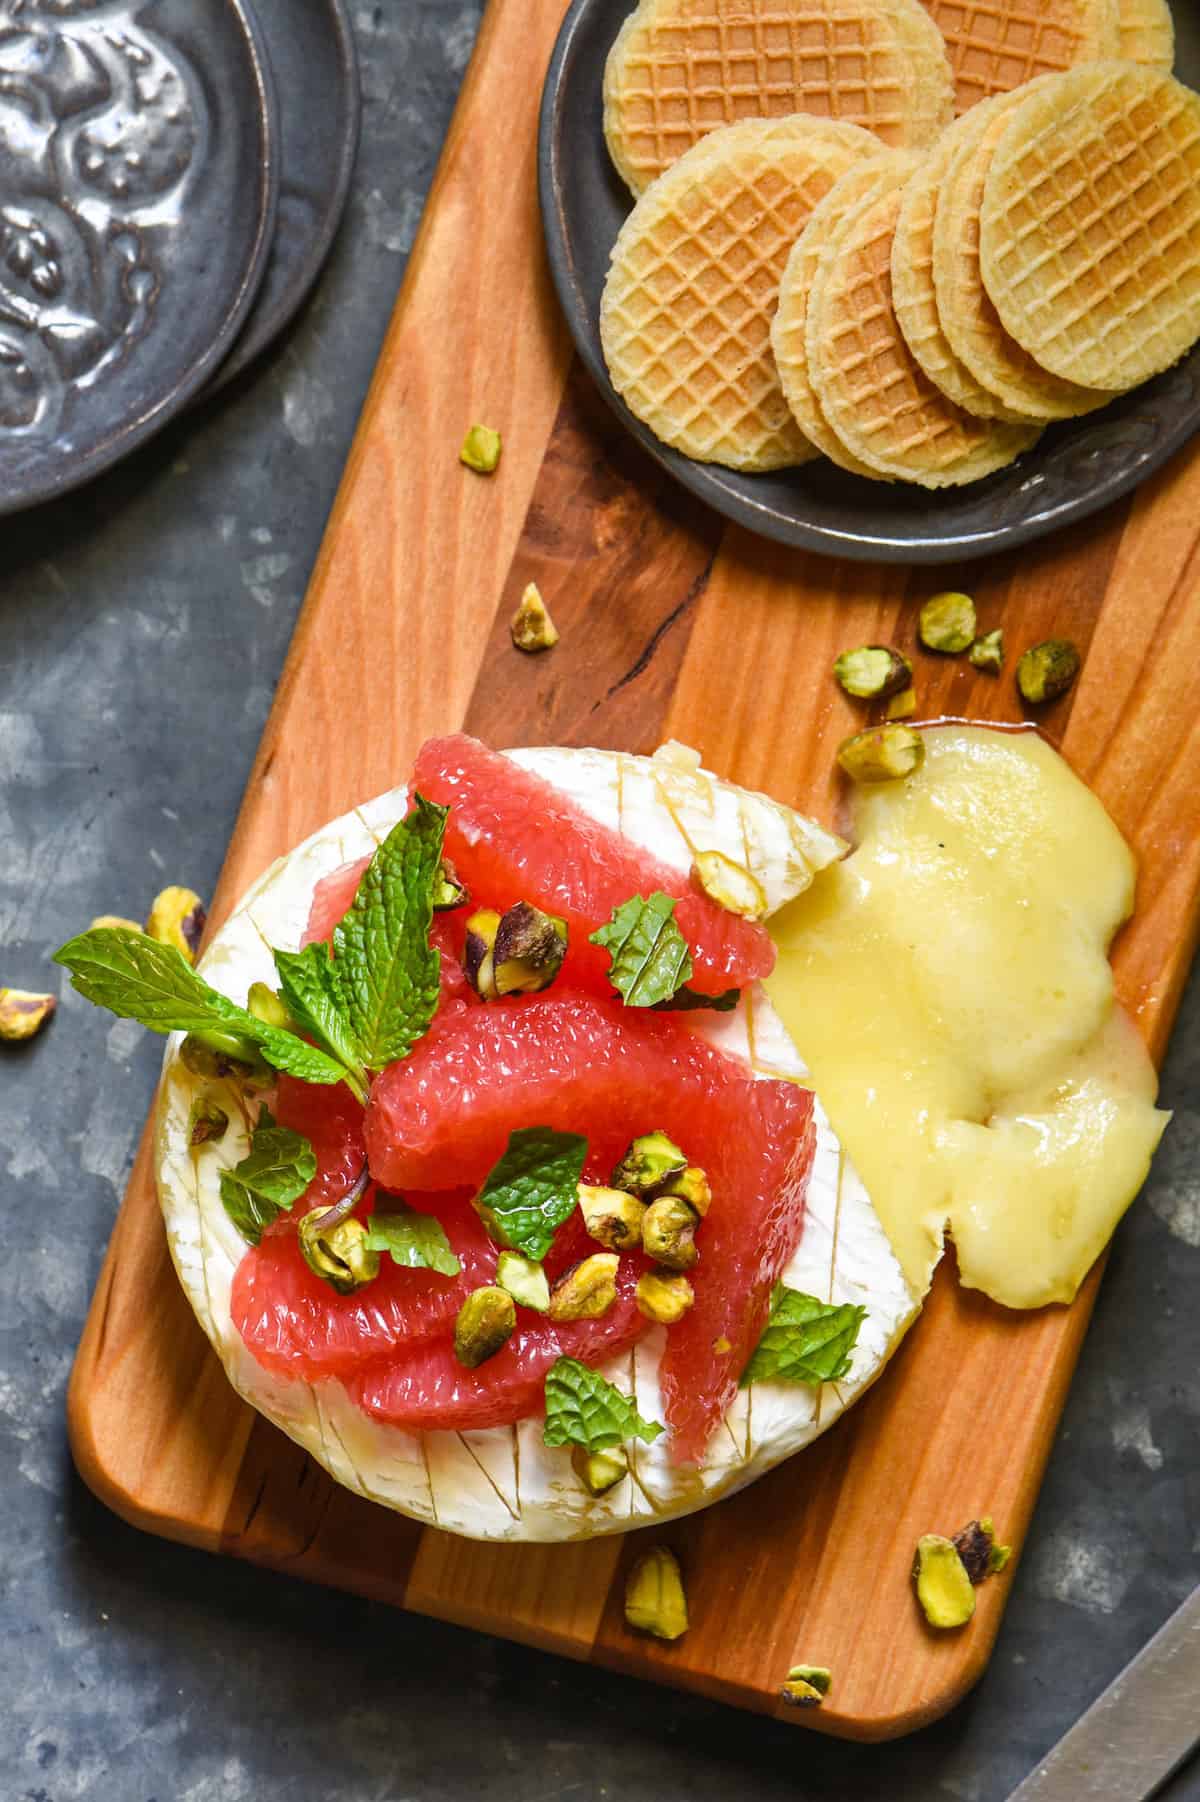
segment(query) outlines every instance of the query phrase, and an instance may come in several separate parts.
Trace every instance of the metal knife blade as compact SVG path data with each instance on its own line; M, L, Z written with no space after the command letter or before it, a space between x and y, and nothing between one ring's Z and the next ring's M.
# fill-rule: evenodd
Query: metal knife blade
M1009 1798L1009 1802L1148 1802L1200 1743L1200 1591L1198 1587Z

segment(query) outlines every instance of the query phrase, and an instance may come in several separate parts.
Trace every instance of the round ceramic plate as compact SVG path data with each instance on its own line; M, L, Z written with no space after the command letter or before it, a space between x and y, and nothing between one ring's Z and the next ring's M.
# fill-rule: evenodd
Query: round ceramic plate
M237 0L33 0L0 16L0 513L53 497L97 475L155 432L205 384L233 345L263 278L273 236L278 186L276 104L258 26Z
M1086 419L1055 426L1013 467L970 487L933 492L849 476L824 460L773 475L745 475L692 461L661 444L616 395L607 376L599 339L599 306L613 243L632 203L610 163L602 131L602 80L605 58L633 0L573 0L562 28L543 89L538 180L551 270L577 349L600 389L631 432L670 473L720 513L758 533L796 547L865 560L936 564L1015 547L1112 504L1162 464L1200 425L1200 347L1169 372ZM1200 17L1176 5L1179 76L1200 86Z
M360 132L361 104L353 31L344 0L252 0L252 8L265 40L279 106L280 134L280 187L275 236L264 281L240 335L212 385L218 388L243 370L291 323L309 294L330 251L346 205Z

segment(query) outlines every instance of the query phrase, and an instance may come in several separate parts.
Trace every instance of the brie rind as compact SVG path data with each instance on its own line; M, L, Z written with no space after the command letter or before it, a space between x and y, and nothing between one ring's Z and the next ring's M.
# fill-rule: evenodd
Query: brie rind
M171 1254L192 1305L238 1393L303 1446L343 1485L425 1522L478 1539L551 1541L584 1538L683 1515L745 1485L824 1432L878 1376L918 1309L870 1201L817 1101L817 1143L801 1237L783 1280L827 1300L861 1303L867 1311L847 1378L819 1387L759 1382L740 1391L699 1468L677 1469L669 1461L667 1438L630 1446L630 1474L601 1498L590 1497L573 1473L567 1451L543 1446L541 1418L479 1431L413 1433L369 1419L333 1378L314 1384L269 1373L251 1356L230 1320L230 1285L246 1246L220 1203L219 1172L246 1155L246 1134L232 1126L221 1144L189 1148L189 1110L202 1083L182 1066L178 1034L167 1044L157 1123L156 1170ZM719 850L756 876L773 910L808 886L814 872L841 854L841 842L776 803L721 782L673 746L652 760L603 751L550 749L512 752L513 760L545 777L594 817L622 831L673 868L688 869L699 850ZM398 788L328 825L266 872L215 938L200 966L209 983L240 1002L253 981L276 981L271 947L298 948L318 880L348 862L370 853L407 809L406 791ZM732 1014L687 1015L689 1026L763 1076L805 1081L805 1067L760 986ZM663 1419L657 1376L665 1330L654 1327L634 1349L611 1360L604 1374L632 1398L644 1418Z

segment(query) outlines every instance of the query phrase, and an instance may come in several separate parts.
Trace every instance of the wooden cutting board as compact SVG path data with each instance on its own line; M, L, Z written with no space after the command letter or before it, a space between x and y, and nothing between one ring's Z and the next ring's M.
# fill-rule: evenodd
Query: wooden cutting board
M535 190L536 98L565 0L492 0L229 852L212 916L217 924L266 864L333 816L404 779L422 738L464 724L499 747L547 742L647 750L671 734L700 748L709 767L831 819L833 749L858 718L828 677L837 650L870 639L912 644L918 602L949 576L975 593L984 630L1003 622L1013 648L1055 632L1087 652L1082 680L1043 722L1137 848L1142 869L1138 915L1115 951L1119 987L1160 1056L1195 944L1200 873L1200 606L1200 454L1184 455L1119 510L1035 549L941 577L799 556L723 527L633 448L573 363L543 263ZM961 1291L943 1269L923 1316L877 1388L825 1439L738 1497L680 1524L568 1548L490 1548L419 1527L346 1493L236 1397L193 1319L170 1266L144 1141L78 1351L69 1400L71 1438L82 1476L115 1511L145 1529L843 1735L870 1740L910 1731L946 1711L983 1671L1012 1577L986 1584L969 1631L936 1637L921 1624L907 1574L916 1536L992 1511L1004 1537L1021 1546L1097 1286L1095 1272L1074 1307L1018 1316ZM621 1619L623 1568L654 1537L673 1546L685 1567L694 1626L672 1647L632 1636ZM1013 682L922 654L916 675L924 715L1018 718ZM535 660L512 650L505 625L526 582L537 580L563 633L559 649ZM835 1692L820 1711L788 1711L776 1691L795 1661L829 1664ZM455 461L464 428L478 419L503 429L501 471L484 481Z

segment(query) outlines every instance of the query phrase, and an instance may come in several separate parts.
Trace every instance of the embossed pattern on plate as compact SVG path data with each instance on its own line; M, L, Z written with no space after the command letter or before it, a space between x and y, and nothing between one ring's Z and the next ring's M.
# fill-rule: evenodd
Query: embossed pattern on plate
M602 79L605 57L634 0L572 0L551 61L541 102L539 178L544 229L553 277L578 353L605 397L629 430L676 479L727 518L791 546L862 560L934 565L1019 546L1112 504L1154 471L1200 427L1200 347L1173 369L1089 417L1055 426L1016 465L969 487L935 493L851 476L824 460L771 475L746 475L689 460L660 443L615 394L607 375L599 339L599 305L613 244L630 206L629 194L610 164L602 132ZM1177 72L1183 80L1200 86L1200 24L1177 5Z
M226 353L262 280L273 231L277 188L274 103L257 26L237 0L0 0L0 513L46 499L95 475L159 427L202 385Z

